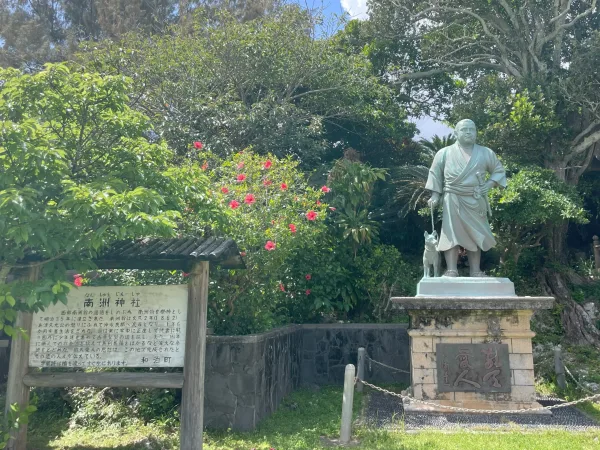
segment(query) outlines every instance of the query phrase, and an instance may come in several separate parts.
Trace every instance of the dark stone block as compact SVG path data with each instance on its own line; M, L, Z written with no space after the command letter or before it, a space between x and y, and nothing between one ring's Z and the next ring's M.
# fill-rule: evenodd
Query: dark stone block
M214 351L213 356L211 362L211 369L215 372L222 374L227 374L231 372L232 368L230 354L230 348L229 344L224 344L220 345L217 345Z
M250 374L245 374L237 373L229 375L228 380L228 384L229 388L236 396L248 394L256 392L256 377Z
M242 407L237 408L232 428L242 431L250 431L254 429L255 425L255 407Z

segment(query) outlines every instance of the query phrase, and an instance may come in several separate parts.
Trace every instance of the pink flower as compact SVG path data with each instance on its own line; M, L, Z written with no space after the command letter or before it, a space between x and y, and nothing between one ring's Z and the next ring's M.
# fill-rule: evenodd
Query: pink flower
M242 182L246 179L246 175L244 174L239 174L236 179L238 182Z
M283 284L281 283L280 282L279 287L280 291L285 292L285 288Z
M281 190L286 190L288 187L289 186L285 183L281 183L280 188L281 186Z
M322 185L321 191L325 193L329 193L331 190L330 188L324 185L323 187Z
M268 160L264 163L263 167L266 169L270 169L272 165L272 162L269 160Z
M188 277L190 274L191 273L182 272L182 276L184 277Z
M245 257L246 256L246 252L245 251L241 251L240 254L240 256Z
M318 200L317 200L316 204L317 206L321 206L322 203Z
M229 203L229 206L233 209L239 208L240 204L238 201L234 200L233 200Z
M222 193L225 194L229 193L229 191L227 187L222 187L221 190Z
M237 164L237 168L240 169L244 167L244 162L241 162Z
M202 170L206 170L208 167L208 162L205 161L202 166L201 165Z
M311 294L311 290L309 289L308 288L305 292L305 293L307 296Z
M74 284L79 287L82 286L83 280L81 277L77 277L75 278L74 279Z
M312 210L311 210L306 213L306 218L311 221L312 221L316 220L317 216L317 213Z
M269 251L275 250L276 246L277 245L273 242L269 240L265 245L264 249L265 248L268 252Z
M245 197L244 202L247 204L251 204L255 203L256 200L254 195L252 194L247 194Z
M332 211L336 211L336 208L334 207L330 207L328 208Z
M290 230L292 233L296 233L297 229L295 225L296 224L289 224L288 226Z
M312 276L311 278L311 274L306 274L308 275L305 275L306 280L311 280Z
M193 142L194 149L195 148L199 150L201 150L203 147L203 143L199 141L197 141Z
M264 180L263 183L264 186L267 186L272 185L272 181L270 180Z

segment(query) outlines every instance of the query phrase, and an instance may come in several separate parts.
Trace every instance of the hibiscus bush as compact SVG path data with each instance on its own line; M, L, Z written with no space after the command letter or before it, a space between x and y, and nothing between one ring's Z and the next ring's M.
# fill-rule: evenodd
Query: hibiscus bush
M213 271L210 298L210 323L218 334L236 334L262 331L284 323L315 320L321 312L349 308L333 301L348 275L335 261L335 247L330 241L325 219L330 210L321 200L328 187L314 188L308 185L306 176L298 169L298 163L290 158L280 159L273 156L259 156L248 150L221 161L207 155L205 167L211 179L215 194L223 205L227 207L230 215L229 227L226 234L237 242L247 267L243 270Z

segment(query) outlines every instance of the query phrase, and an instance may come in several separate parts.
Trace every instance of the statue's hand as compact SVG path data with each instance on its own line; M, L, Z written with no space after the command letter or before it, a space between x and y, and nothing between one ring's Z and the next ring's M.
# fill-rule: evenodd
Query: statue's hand
M487 180L480 188L480 192L482 196L487 196L488 192L493 188L496 186L496 182L491 180Z
M440 194L436 192L433 192L431 197L428 201L428 206L432 208L434 208L439 204L440 198Z

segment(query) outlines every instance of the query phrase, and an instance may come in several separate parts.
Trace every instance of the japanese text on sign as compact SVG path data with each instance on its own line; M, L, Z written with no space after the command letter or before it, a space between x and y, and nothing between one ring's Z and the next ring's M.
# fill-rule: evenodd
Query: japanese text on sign
M186 284L165 286L83 287L69 292L67 305L60 303L48 307L45 311L34 314L30 342L30 352L29 365L33 367L183 367L184 357L188 292Z
M436 344L436 353L438 380L438 392L511 392L511 388L508 345L492 343L488 344Z

